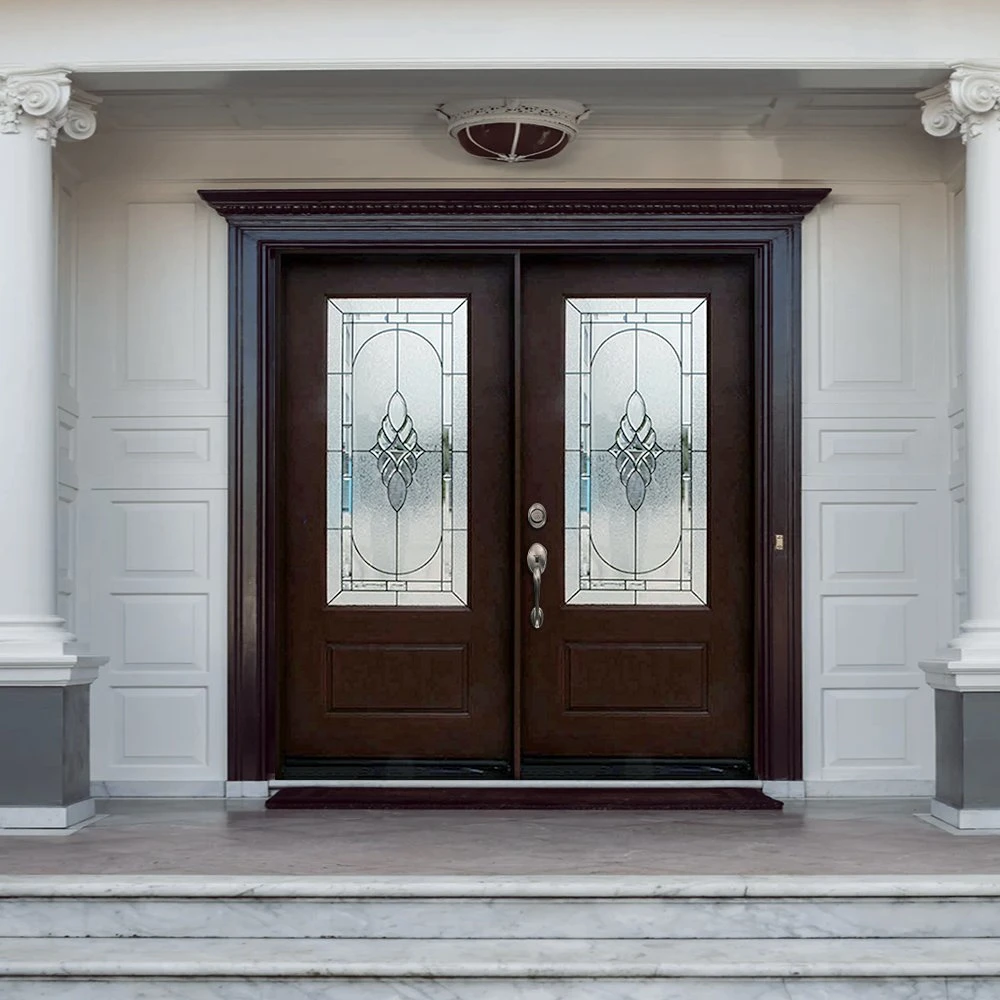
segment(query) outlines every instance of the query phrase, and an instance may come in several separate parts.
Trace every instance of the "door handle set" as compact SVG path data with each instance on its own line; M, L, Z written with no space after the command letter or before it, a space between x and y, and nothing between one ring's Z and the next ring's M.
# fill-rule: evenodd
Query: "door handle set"
M544 613L540 605L542 576L546 568L548 557L547 549L541 543L535 542L529 548L527 554L527 565L532 575L534 599L532 608L529 617L529 621L532 628L541 629L544 619Z

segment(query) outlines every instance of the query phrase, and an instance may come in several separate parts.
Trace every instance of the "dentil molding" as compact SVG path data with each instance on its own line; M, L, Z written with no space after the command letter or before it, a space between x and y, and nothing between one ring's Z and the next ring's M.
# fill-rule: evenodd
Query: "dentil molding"
M955 68L948 82L918 94L917 98L924 103L922 122L925 130L934 137L946 136L958 128L964 143L981 134L986 127L991 126L1000 129L1000 67L992 66L962 65Z
M60 133L69 138L79 140L89 138L96 130L96 107L101 100L93 95L72 87L68 72L64 70L53 70L16 72L0 76L0 133L18 133L25 125L34 128L36 137L53 145Z

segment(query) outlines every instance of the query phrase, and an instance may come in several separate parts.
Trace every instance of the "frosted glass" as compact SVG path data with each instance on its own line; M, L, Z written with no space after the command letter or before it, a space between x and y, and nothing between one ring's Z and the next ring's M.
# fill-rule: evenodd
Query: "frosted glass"
M707 604L707 596L707 299L665 297L636 299L607 298L567 299L565 316L566 426L565 598L568 604L662 606Z
M328 604L371 606L450 606L467 604L467 494L467 299L331 299L328 303L327 481L328 565Z

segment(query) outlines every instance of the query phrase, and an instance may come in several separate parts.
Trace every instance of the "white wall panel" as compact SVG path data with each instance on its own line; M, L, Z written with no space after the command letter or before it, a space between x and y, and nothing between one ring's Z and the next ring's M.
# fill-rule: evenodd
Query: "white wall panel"
M76 542L77 509L75 505L79 487L77 465L77 431L79 412L77 393L77 347L75 301L76 287L77 217L73 186L64 178L65 166L58 162L53 190L56 249L56 319L59 344L58 394L56 456L57 498L56 520L57 536L57 580L56 613L65 620L71 632L76 628L77 614L76 570L77 555Z
M120 554L119 574L122 578L131 577L208 580L208 534L209 503L203 500L178 500L172 499L112 500L114 531L112 544Z
M81 557L87 561L91 584L90 643L111 657L93 688L93 773L96 781L221 779L225 773L226 627L226 495L224 490L157 489L90 490L87 508L91 532L81 542ZM144 719L153 727L147 738L140 735Z
M209 750L208 692L205 688L187 687L160 688L148 687L139 688L119 687L114 692L116 720L113 762L121 768L140 767L161 776L161 780L177 780L172 772L181 769L203 769L208 762Z
M942 184L930 185L902 185L840 186L817 210L806 229L804 273L803 406L806 419L833 416L895 418L940 417L942 377L948 365L949 334L947 204Z
M950 486L951 590L952 605L951 636L958 636L960 624L968 618L968 586L967 567L968 543L966 493L965 358L965 205L964 178L959 174L949 194L949 238L952 265L950 282L952 319L950 341L950 399L949 403L950 425Z
M97 418L92 421L87 441L89 450L84 459L88 468L88 478L93 488L198 488L225 489L227 481L227 422L225 417L127 417L123 418Z
M915 595L858 596L828 595L821 598L822 622L822 665L824 674L866 671L893 671L911 669L915 652L911 637L918 629L914 617L920 602Z
M820 385L823 390L868 389L884 390L913 387L913 347L910 328L904 326L901 205L897 204L861 204L839 203L821 220L823 304L820 347Z
M91 417L225 416L227 392L226 354L226 223L191 194L182 201L153 201L118 197L113 189L87 201L80 218L89 244L79 258L78 322L87 339L88 350L79 357L80 378L86 382Z
M209 594L117 594L120 617L120 641L118 648L110 650L123 671L176 669L206 671L208 667L208 632Z
M922 689L915 686L908 688L832 689L823 692L824 776L841 780L900 778L922 778L926 772L921 729L927 715L922 709Z
M283 185L508 186L508 175L453 150L399 136L223 135L152 132L101 136L72 151L86 178L77 195L80 347L77 360L83 417L78 432L85 524L79 535L79 578L90 582L81 613L90 645L113 656L94 689L94 778L100 782L207 781L226 778L226 580L227 252L225 223L196 199L198 187ZM517 175L529 184L821 184L827 176L835 191L803 227L803 630L805 778L815 782L917 782L933 777L933 702L916 663L949 635L961 566L951 559L950 536L960 531L961 491L949 492L949 452L962 448L949 424L949 384L959 363L948 358L955 303L949 303L949 217L954 228L958 210L940 178L939 149L923 137L874 132L796 139L725 134L709 139L660 133L618 141L599 137L553 164L528 166Z
M151 387L207 389L209 373L209 348L205 302L207 282L205 220L194 203L173 204L128 204L125 243L127 267L125 285L126 312L125 324L119 344L118 375L124 384L142 383Z

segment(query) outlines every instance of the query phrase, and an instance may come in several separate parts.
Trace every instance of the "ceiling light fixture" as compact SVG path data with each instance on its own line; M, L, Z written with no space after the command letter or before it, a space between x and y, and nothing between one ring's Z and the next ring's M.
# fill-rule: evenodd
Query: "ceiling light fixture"
M448 131L471 155L511 163L545 159L556 155L576 137L579 124L589 115L589 109L574 101L554 99L504 99L473 102L453 102L439 106L436 111L448 124Z

